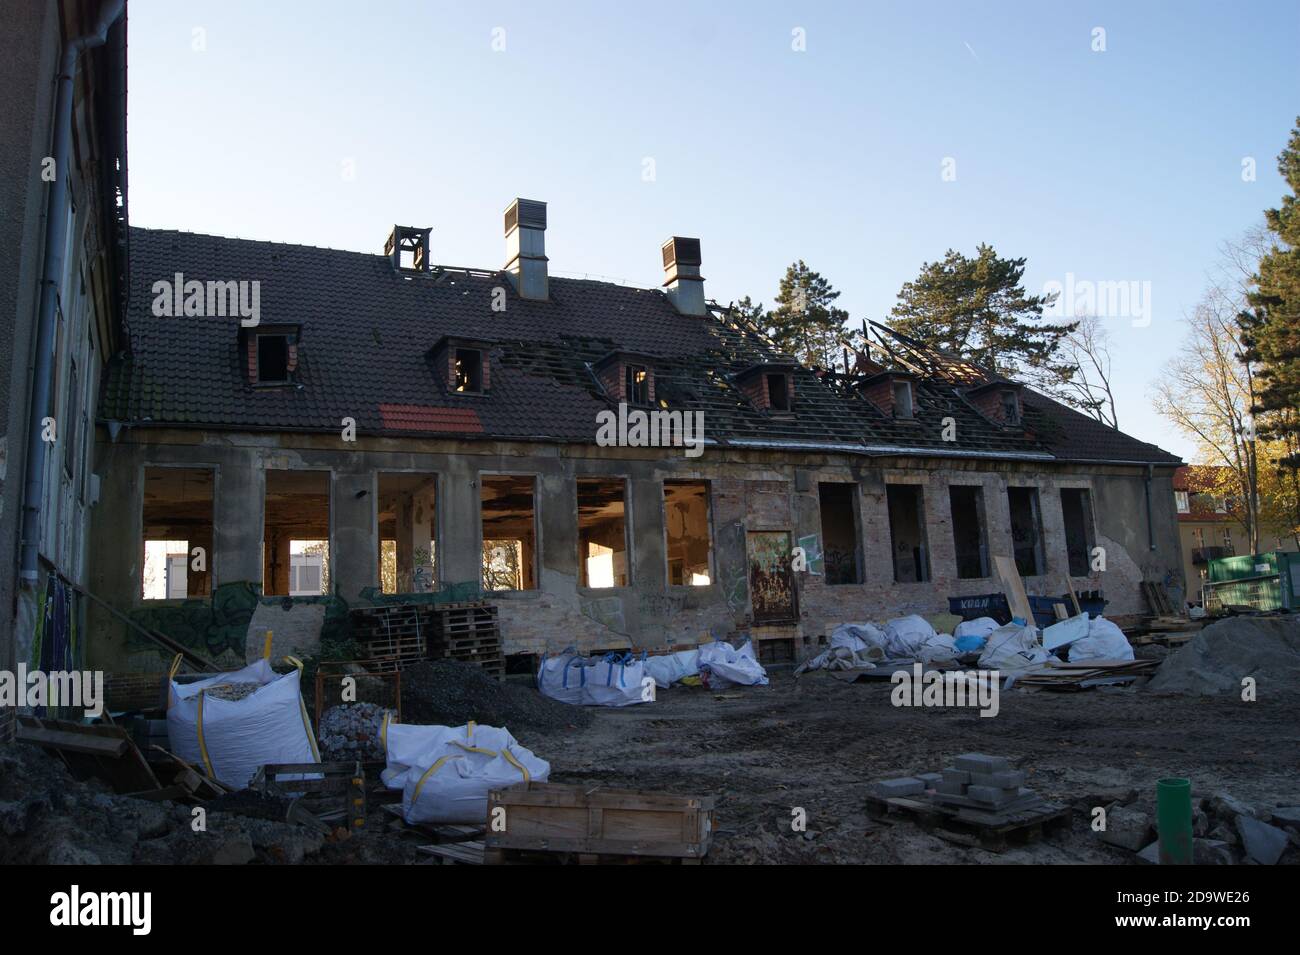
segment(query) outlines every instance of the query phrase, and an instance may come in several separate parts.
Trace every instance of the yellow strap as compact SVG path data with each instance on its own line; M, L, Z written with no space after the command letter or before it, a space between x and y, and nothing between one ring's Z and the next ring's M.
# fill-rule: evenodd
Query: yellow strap
M471 742L473 739L474 733L476 726L476 722L472 720L467 723L467 737Z
M392 713L385 713L385 715L381 727L381 739L385 754L387 758L387 732Z
M263 658L269 661L272 651L273 632L269 629L266 633Z
M298 698L300 706L300 711L307 737L316 762L320 762L321 758L310 722L305 703L300 694Z
M205 743L203 725L204 705L206 689L200 691L198 696L197 719L197 740L202 760L208 776L213 779L217 779Z
M180 667L182 665L183 655L178 652L175 657L170 668L168 675L169 680L174 678Z
M304 670L304 665L302 661L295 657L286 655L283 659L291 665L297 668L300 672Z
M508 749L501 751L501 755L521 772L525 783L529 783L532 780L529 772L513 755Z

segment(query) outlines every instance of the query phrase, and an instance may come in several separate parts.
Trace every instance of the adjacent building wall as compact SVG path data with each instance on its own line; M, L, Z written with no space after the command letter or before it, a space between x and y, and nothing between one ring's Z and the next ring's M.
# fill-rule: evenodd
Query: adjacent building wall
M507 653L555 652L571 644L587 649L689 644L751 628L747 534L752 531L789 531L792 540L821 533L817 488L820 481L848 481L857 484L864 582L828 587L820 576L797 574L798 623L762 629L758 636L814 640L845 620L885 620L902 613L946 610L948 596L1000 592L997 578L956 579L948 483L978 484L984 489L989 554L1010 553L1007 485L1039 488L1047 569L1025 581L1029 593L1064 593L1067 567L1059 490L1066 486L1091 490L1097 543L1105 552L1106 569L1072 579L1076 590L1104 590L1111 615L1146 611L1138 583L1143 579L1164 580L1177 601L1182 595L1182 574L1169 472L1156 470L1151 494L1156 548L1150 549L1146 529L1144 468L859 457L710 449L698 459L592 447L362 438L345 451L329 436L229 434L126 428L115 444L101 434L103 494L92 529L91 589L124 611L140 605L142 477L145 465L211 466L217 469L213 571L216 586L242 581L260 582L263 474L269 466L331 471L331 561L338 594L351 604L378 582L377 475L382 471L437 473L437 570L441 584L478 583L482 561L478 479L489 472L536 476L539 589L496 595ZM632 584L624 588L579 588L576 482L582 476L626 477ZM709 481L714 574L708 587L667 586L662 481L686 477ZM894 584L884 490L891 481L922 486L932 581ZM90 633L93 663L110 669L158 667L157 654L127 639L121 624L95 612Z

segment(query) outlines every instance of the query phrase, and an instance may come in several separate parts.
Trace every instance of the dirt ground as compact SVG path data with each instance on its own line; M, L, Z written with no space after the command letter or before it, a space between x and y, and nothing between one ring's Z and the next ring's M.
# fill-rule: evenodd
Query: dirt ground
M1166 775L1191 778L1194 798L1226 793L1253 806L1300 805L1300 692L1274 693L1249 704L1230 697L1168 696L1130 688L1065 692L1014 690L1003 693L997 717L980 717L975 709L904 708L891 705L889 682L843 683L824 673L793 675L776 671L769 687L735 687L722 693L682 686L660 691L658 702L619 709L593 708L591 725L543 735L517 734L521 742L552 763L552 780L716 796L717 834L710 863L1133 863L1134 853L1105 845L1089 828L1085 807L1105 804L1126 790L1137 790L1136 805L1154 811L1155 780ZM1029 775L1027 785L1053 801L1080 807L1069 830L1037 844L996 853L952 844L909 823L876 823L866 816L864 798L874 780L938 770L966 751L1005 756ZM807 833L792 832L792 808L806 810ZM1297 857L1294 846L1283 861Z

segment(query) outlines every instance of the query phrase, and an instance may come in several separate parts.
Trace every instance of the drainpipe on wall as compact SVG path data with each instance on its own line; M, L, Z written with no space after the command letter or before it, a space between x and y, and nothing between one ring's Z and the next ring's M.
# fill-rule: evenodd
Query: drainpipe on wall
M1148 528L1149 550L1153 552L1156 550L1153 522L1151 495L1151 485L1153 477L1153 465L1147 464L1144 483L1145 491L1146 520Z
M67 227L68 184L74 83L80 53L105 44L109 30L122 14L126 0L105 0L93 32L68 41L62 51L57 85L52 157L55 163L55 178L47 187L45 247L40 285L36 354L29 413L26 470L23 501L19 579L22 586L33 588L37 585L41 509L47 446L42 438L43 420L50 407L54 353L58 284L63 274Z

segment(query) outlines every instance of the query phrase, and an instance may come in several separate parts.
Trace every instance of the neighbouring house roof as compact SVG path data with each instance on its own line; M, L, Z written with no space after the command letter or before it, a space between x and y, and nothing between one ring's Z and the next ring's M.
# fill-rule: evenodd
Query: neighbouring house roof
M338 432L348 416L361 434L595 443L598 413L612 406L591 368L613 351L644 356L654 367L656 396L670 408L704 412L706 441L743 446L822 447L867 454L918 453L1144 463L1174 467L1181 459L1025 388L1021 425L1007 428L984 417L953 382L924 378L916 382L915 418L901 421L884 415L859 394L798 365L791 366L796 392L793 414L776 415L754 408L735 378L751 367L790 362L756 331L717 308L707 317L680 315L662 291L551 276L549 301L520 300L503 272L435 267L426 273L396 272L385 256L136 227L131 232L130 350L113 358L104 382L99 418L140 426ZM152 284L180 272L187 281L258 281L262 324L301 324L295 386L256 389L249 383L237 319L154 316ZM440 389L429 353L447 336L486 344L491 384L485 394L453 395ZM493 312L494 289L506 289L506 311ZM946 417L956 419L956 441L942 440Z
M1173 473L1172 482L1174 490L1188 493L1188 512L1178 512L1178 520L1182 523L1213 523L1238 522L1239 518L1228 508L1219 511L1220 500L1215 496L1221 493L1216 482L1224 472L1229 470L1226 466L1206 465L1181 466Z

